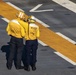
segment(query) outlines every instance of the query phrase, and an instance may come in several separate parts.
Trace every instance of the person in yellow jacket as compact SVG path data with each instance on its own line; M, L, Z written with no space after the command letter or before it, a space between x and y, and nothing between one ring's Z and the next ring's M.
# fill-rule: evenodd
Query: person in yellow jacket
M7 62L7 68L10 70L12 67L13 60L14 58L15 52L17 52L16 57L17 55L16 60L16 69L22 69L23 67L21 65L21 61L23 48L24 44L23 46L23 39L25 36L25 32L24 28L20 25L19 21L21 21L25 19L25 15L23 11L19 11L19 13L17 15L17 19L14 19L9 22L6 29L8 35L11 36L10 43L10 52Z
M37 40L40 35L40 33L39 26L35 24L35 20L34 16L29 16L27 21L25 26L25 23L24 23L20 21L18 22L24 27L25 31L25 41L26 39L25 44L25 60L24 69L28 71L30 71L30 66L31 66L33 71L36 70L36 66L37 56L38 42L38 40Z

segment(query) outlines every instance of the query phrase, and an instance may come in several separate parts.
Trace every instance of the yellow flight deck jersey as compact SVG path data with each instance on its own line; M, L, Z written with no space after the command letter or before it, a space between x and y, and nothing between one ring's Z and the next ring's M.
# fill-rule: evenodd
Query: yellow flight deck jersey
M20 25L22 25L25 30L25 40L33 40L37 39L40 35L39 27L34 23L27 24L29 23L27 22L19 21Z
M21 38L25 37L25 32L23 27L19 24L18 19L14 19L16 20L12 20L9 22L7 27L6 30L8 34L9 35L13 36L17 38Z

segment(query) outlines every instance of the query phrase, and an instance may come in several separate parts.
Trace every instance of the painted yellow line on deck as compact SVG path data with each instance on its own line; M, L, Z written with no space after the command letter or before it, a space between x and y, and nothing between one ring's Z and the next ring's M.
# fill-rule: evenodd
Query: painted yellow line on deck
M6 2L0 1L0 15L10 20L14 18L16 18L16 14L18 11L14 8L5 3Z
M72 61L76 62L76 46L71 43L68 41L59 36L60 35L54 34L56 33L47 28L43 26L37 22L35 23L40 26L40 29L41 35L39 39L45 43L50 47L59 52L71 59ZM0 0L0 15L10 20L16 18L16 15L15 15L18 11L18 10L10 6L4 2ZM28 15L25 16L28 17Z

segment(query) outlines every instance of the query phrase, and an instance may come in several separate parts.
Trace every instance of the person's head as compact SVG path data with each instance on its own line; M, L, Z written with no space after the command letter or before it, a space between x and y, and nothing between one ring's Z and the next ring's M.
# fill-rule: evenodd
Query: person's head
M30 23L35 23L35 17L31 15L31 16L28 17L27 21Z
M15 15L22 20L25 20L25 15L24 11L20 11Z

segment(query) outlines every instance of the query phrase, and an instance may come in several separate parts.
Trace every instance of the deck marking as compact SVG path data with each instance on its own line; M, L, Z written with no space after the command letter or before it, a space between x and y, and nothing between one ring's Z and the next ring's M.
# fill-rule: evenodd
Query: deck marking
M69 38L59 32L57 32L55 33L67 40L73 44L76 44L76 42Z
M38 4L37 6L30 10L30 12L32 12L36 10L41 6L42 6L42 4Z
M48 45L44 43L40 40L37 41L43 46L47 46Z
M53 52L56 54L67 61L73 65L76 65L76 62L75 62L70 59L59 52Z
M53 11L53 9L49 9L43 10L36 10L44 4L38 4L37 6L30 10L30 12L42 12L49 11Z
M9 2L6 2L7 4L13 7L18 10L25 11L21 9L20 8Z
M69 0L51 0L53 1L66 8L74 12L75 14L76 12L76 3L73 2Z
M9 21L9 20L5 18L1 18L8 23Z
M37 22L38 22L44 26L45 27L51 27L40 20L38 19L34 16Z

